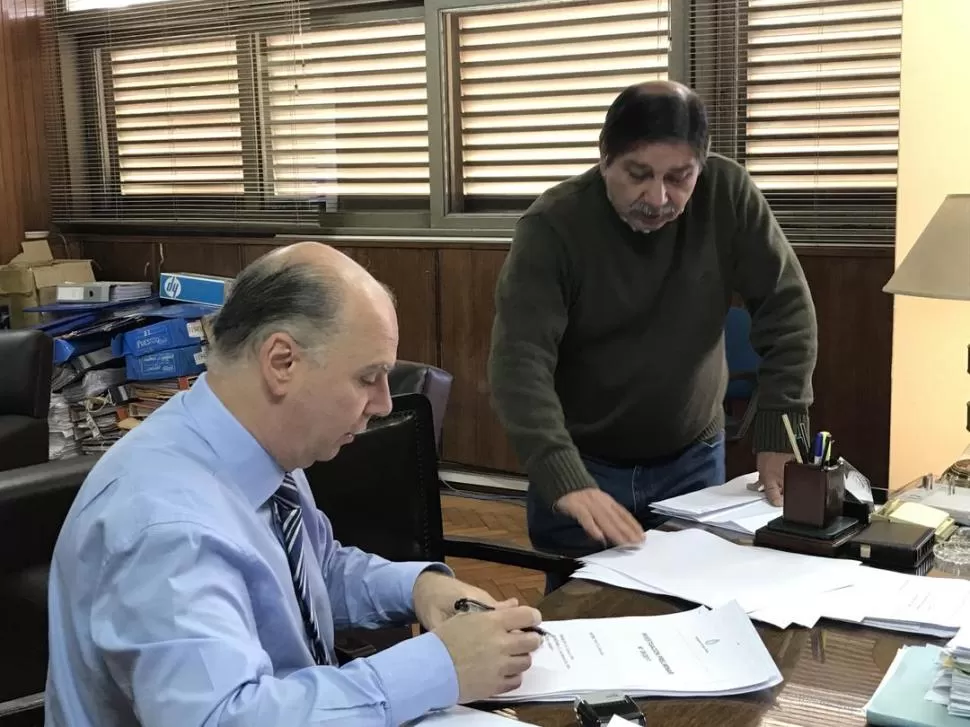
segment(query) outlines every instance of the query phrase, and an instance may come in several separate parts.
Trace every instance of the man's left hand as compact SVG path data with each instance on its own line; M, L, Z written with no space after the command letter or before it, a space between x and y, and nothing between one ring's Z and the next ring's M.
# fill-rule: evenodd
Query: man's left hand
M793 460L794 456L790 453L766 452L757 453L756 461L760 484L763 485L766 497L773 506L781 506L783 502L784 480L784 471L786 462Z
M440 572L432 571L423 571L416 580L413 589L413 597L415 614L423 627L428 630L433 630L445 621L456 615L454 607L456 601L462 598L469 598L498 609L513 607L519 604L516 598L499 602L485 591Z

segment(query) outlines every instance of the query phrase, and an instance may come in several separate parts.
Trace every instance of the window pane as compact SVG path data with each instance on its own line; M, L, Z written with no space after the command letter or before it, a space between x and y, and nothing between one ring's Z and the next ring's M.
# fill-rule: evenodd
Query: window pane
M374 23L267 37L265 52L265 112L269 138L272 194L279 198L343 197L426 199L429 193L429 171L425 39L423 21Z
M121 196L156 195L237 195L243 193L243 159L236 43L233 39L216 40L111 50L109 57L114 101L113 112Z
M554 184L587 169L598 161L598 135L608 107L623 88L638 82L667 77L669 46L669 0L629 0L622 2L597 2L573 5L537 6L500 12L470 11L458 14L461 187L467 205L474 205L475 197L496 200L498 209L522 207L522 198L533 198Z

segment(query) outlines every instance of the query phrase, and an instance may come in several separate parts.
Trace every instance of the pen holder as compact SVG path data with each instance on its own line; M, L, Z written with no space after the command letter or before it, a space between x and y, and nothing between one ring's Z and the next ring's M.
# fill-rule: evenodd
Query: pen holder
M785 521L824 529L842 514L845 495L845 471L840 463L826 466L803 464L790 460L785 466L784 479L783 517Z

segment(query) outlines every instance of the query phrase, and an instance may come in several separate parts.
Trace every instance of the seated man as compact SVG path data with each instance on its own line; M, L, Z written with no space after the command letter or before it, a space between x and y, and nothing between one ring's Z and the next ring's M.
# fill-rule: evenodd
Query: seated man
M335 542L328 519L316 509L301 468L332 457L376 416L388 414L391 404L386 375L396 359L398 335L394 305L387 291L362 268L341 253L318 243L302 243L267 254L241 273L214 324L207 372L106 453L86 479L60 533L52 561L49 593L50 655L45 723L77 727L303 726L316 725L397 725L438 708L491 696L518 686L540 638L522 630L540 622L538 611L509 602L497 603L481 590L460 582L442 564L390 562ZM430 631L375 655L338 667L333 648L335 626L374 626L415 617ZM493 612L455 616L454 603L465 596L495 604Z

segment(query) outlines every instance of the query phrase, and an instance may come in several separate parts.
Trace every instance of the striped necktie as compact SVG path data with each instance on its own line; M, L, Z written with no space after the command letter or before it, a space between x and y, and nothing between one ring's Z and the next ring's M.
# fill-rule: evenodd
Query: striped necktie
M290 473L286 473L282 484L272 498L272 509L288 559L293 584L299 605L311 652L317 664L324 665L331 663L319 629L311 595L310 585L306 575L304 553L305 532L303 526L302 508L296 483Z

